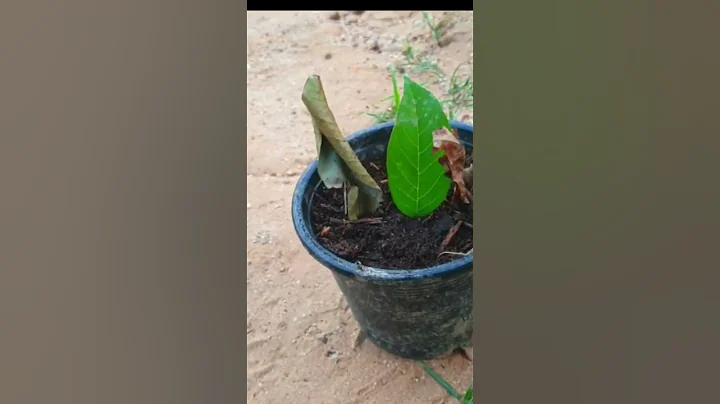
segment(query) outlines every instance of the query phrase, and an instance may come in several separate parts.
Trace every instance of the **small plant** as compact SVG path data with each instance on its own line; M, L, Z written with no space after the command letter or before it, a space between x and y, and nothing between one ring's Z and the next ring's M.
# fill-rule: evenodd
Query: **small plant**
M472 61L460 63L449 77L435 59L428 56L428 50L419 52L408 42L402 50L403 60L390 69L391 74L408 74L415 78L422 78L421 86L440 87L442 93L440 102L445 107L450 120L455 120L459 118L460 114L473 109L473 88ZM430 30L432 38L438 45L442 45L447 36L448 30L454 26L453 14L447 14L436 20L427 12L422 13L424 23ZM377 124L393 121L397 112L398 104L392 103L392 97L388 97L378 102L382 104L389 103L389 105L384 105L376 112L369 112L363 113L373 118ZM466 65L470 66L469 69L460 69Z
M393 75L393 83L395 102L398 106L396 122L389 141L387 153L387 165L388 183L393 201L400 212L409 217L416 218L429 216L443 203L452 183L455 183L454 203L461 202L470 203L471 195L465 184L465 150L451 127L441 104L429 91L405 76L403 94L401 98ZM452 182L445 174L451 172Z
M395 355L414 358L433 358L446 353L449 348L468 344L472 335L472 322L468 320L472 309L472 209L469 205L471 188L465 177L466 151L459 139L459 133L472 145L473 126L465 124L450 125L441 104L426 88L405 77L402 95L395 77L392 98L398 109L395 125L378 126L361 131L346 139L332 114L319 76L313 75L308 78L303 89L302 100L310 115L318 158L300 178L293 196L292 216L294 228L304 247L321 264L332 271L341 291L353 309L353 315L363 330L377 330L384 340L378 340L378 346ZM452 288L458 299L448 299L441 293L432 293ZM405 271L421 271L439 267L416 278ZM396 298L386 299L389 290L397 290ZM463 275L447 277L448 270ZM419 311L427 314L423 316L408 315ZM457 260L457 266L442 265ZM444 324L458 324L449 330ZM427 329L437 330L429 335Z
M448 113L451 120L456 119L459 112L464 109L473 109L473 85L472 66L470 66L470 73L463 79L460 73L460 69L463 64L457 66L449 80L448 85L448 94L451 98L443 101L443 104L448 105Z
M413 74L427 74L433 76L437 82L441 80L445 77L445 74L438 64L424 56L416 54L414 48L408 44L403 51L403 55L405 59L399 67Z
M391 106L387 108L384 112L377 114L369 113L365 113L374 118L377 123L383 123L391 121L395 118L400 101L400 97L397 88L397 80L396 73L395 69L390 69L391 76L393 85L393 96L388 97L381 101L382 102L392 101Z
M395 117L395 112L396 106L392 105L388 107L383 111L378 113L365 113L365 115L372 117L376 124L380 124L392 121ZM384 100L380 102L387 101L388 100Z
M452 20L447 14L444 18L437 22L430 16L428 12L423 12L423 18L426 24L430 30L433 38L438 46L443 46L442 38L445 33L452 25Z
M408 73L414 76L421 76L429 79L418 84L423 86L438 85L442 88L443 95L440 102L447 111L448 119L453 120L458 119L459 113L473 109L473 91L472 62L466 62L460 63L449 77L436 63L426 58L417 56L411 46L407 46L403 52L405 60L395 68L391 66L390 71L391 76L395 76L400 73ZM379 124L395 120L398 106L393 96L389 96L379 101L379 105L389 103L388 107L384 105L379 112L373 113L363 113L371 117ZM461 69L464 65L470 68Z
M470 386L465 393L466 394L461 394L431 368L424 362L420 361L419 363L426 373L438 383L449 395L457 400L462 404L473 404L473 392L472 381Z
M426 89L405 76L403 96L399 92L396 75L391 71L396 120L387 149L387 171L390 194L398 210L407 217L418 218L430 216L444 201L453 182L455 186L451 204L470 203L473 197L465 184L471 184L472 167L465 168L466 152L458 137L457 132L453 132L441 103ZM325 186L329 188L346 188L345 205L346 214L353 221L376 211L381 201L381 189L360 162L340 131L330 110L319 77L311 76L305 84L302 99L311 115L316 137L316 146L318 153L318 171ZM446 176L449 171L451 179Z

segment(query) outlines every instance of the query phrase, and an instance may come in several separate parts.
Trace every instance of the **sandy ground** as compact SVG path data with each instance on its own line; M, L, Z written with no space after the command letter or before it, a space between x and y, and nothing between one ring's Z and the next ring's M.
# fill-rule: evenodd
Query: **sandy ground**
M292 227L290 209L291 196L299 175L315 157L313 134L309 116L300 99L303 84L310 74L321 75L331 108L346 135L375 123L363 112L380 112L379 101L391 95L392 89L387 67L401 59L404 47L410 44L416 52L424 52L450 74L456 65L472 60L472 13L452 13L455 23L449 31L447 42L442 48L435 43L419 12L387 12L341 13L339 19L332 19L329 12L248 12L247 71L248 104L247 223L247 400L252 403L455 403L416 363L391 356L368 342L355 347L358 328L329 271L314 261L301 246ZM459 355L429 362L432 367L461 392L470 385L473 365ZM462 113L463 120L472 121L472 110Z

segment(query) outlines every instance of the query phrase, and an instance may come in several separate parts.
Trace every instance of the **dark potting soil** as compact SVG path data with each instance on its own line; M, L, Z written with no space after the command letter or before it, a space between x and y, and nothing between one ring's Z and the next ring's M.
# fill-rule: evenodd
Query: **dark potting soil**
M381 187L384 193L384 202L375 214L351 223L344 213L344 189L328 189L321 185L314 197L310 208L313 228L321 244L340 257L351 262L358 262L365 266L392 269L420 269L452 261L464 257L458 254L440 254L445 252L466 254L472 247L472 205L451 206L449 202L455 185L452 186L444 203L429 217L418 219L408 218L399 211L392 201L387 182L386 163L383 159L362 162L369 173ZM458 226L457 231L446 247L442 249L442 243L454 226ZM466 167L472 163L472 156L468 156Z

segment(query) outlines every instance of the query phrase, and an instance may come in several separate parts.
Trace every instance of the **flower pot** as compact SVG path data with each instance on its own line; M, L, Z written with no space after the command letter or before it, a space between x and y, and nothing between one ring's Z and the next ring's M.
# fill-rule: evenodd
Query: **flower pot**
M297 183L292 202L292 217L295 230L304 248L320 263L331 271L356 320L371 342L394 355L414 359L427 360L447 355L457 348L471 345L472 336L472 308L473 256L469 255L444 264L428 268L407 270L360 267L357 263L344 260L320 244L313 230L310 211L312 198L322 184L317 174L317 160L306 170ZM384 158L394 123L390 122L361 131L348 138L349 143L361 160L376 157ZM468 151L472 153L473 135L473 126L453 121L450 125L457 130L461 141Z

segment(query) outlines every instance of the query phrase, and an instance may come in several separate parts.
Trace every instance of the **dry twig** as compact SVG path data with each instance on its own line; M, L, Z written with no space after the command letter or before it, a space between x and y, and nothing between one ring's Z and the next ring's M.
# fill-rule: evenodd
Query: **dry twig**
M458 221L449 231L447 235L443 241L440 246L440 251L444 251L447 247L452 241L459 229L463 222L464 221Z
M329 218L329 221L333 223L340 224L379 224L383 223L383 219L381 218L361 218L354 221L339 219L333 218Z
M325 226L319 233L318 231L317 237L324 237L328 235L331 231L331 229L329 226Z

